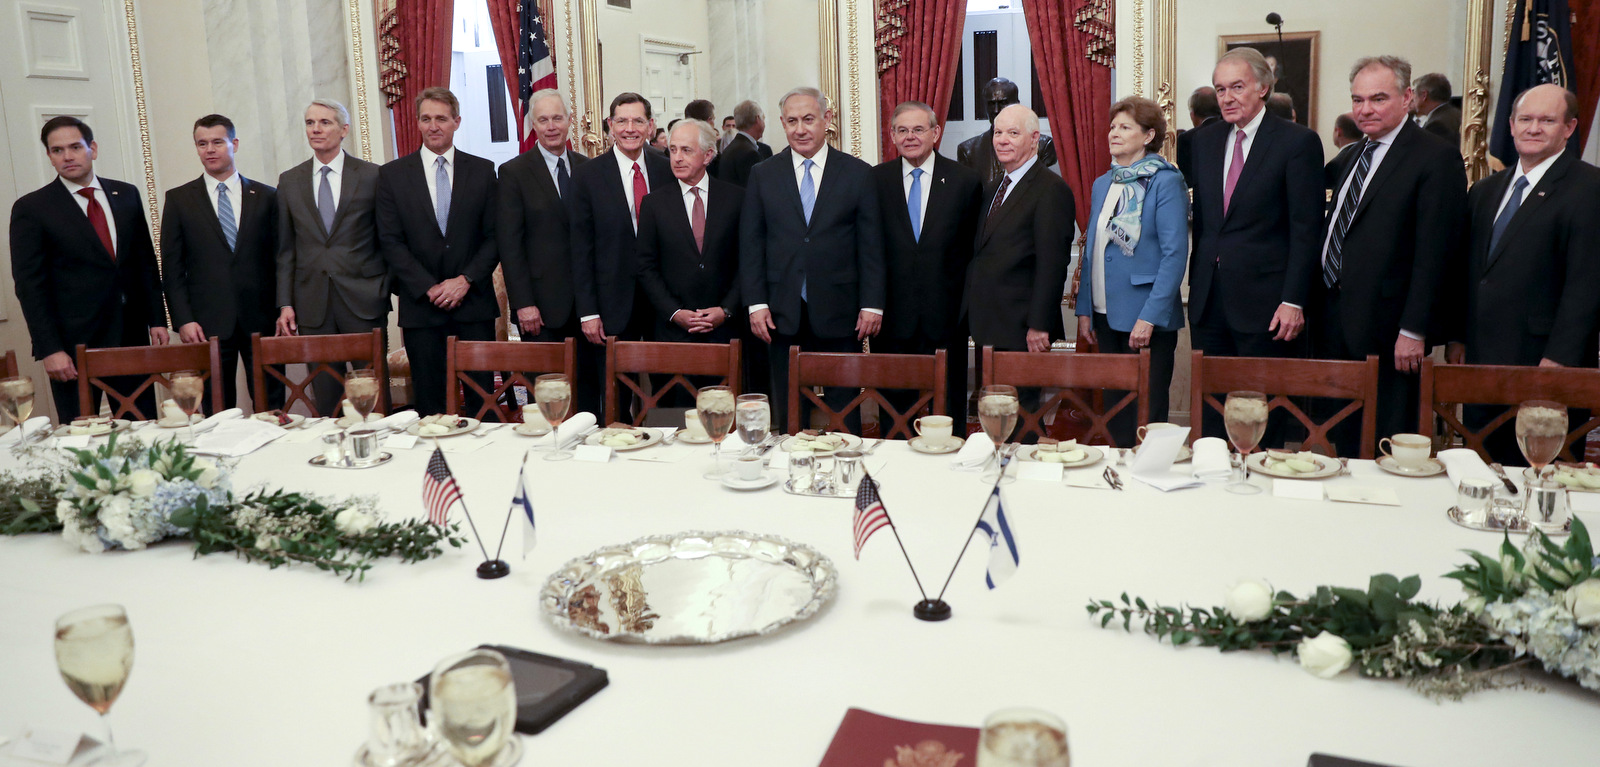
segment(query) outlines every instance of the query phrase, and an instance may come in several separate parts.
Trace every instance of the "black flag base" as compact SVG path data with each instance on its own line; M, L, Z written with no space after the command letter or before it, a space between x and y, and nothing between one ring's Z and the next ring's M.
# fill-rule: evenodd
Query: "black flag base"
M931 622L937 622L949 619L952 613L951 607L941 599L925 599L915 604L913 611L914 616L920 620Z
M478 578L488 580L501 578L509 575L510 569L507 563L502 560L497 559L485 561L478 566L476 571Z

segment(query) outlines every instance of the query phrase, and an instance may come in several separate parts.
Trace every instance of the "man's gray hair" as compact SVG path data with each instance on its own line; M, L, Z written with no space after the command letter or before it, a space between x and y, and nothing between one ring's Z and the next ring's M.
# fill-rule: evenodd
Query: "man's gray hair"
M904 113L912 111L920 111L926 113L929 125L937 128L938 122L937 117L932 107L921 101L910 100L900 103L895 109L891 117L891 123Z
M562 114L569 117L572 116L566 101L556 89L547 88L539 90L531 94L528 101L530 106L530 110L542 100L546 98L551 98L556 100L560 105Z
M785 94L780 99L779 103L780 113L783 109L785 104L791 97L800 96L805 96L814 99L816 103L822 111L826 112L829 108L828 100L819 89L807 86L801 86L792 89Z
M1447 76L1441 73L1429 73L1418 77L1413 85L1415 92L1420 95L1426 93L1432 101L1443 103L1449 102L1452 96L1452 86Z
M718 145L719 139L719 132L707 122L694 118L684 118L677 121L671 130L674 135L678 129L690 126L697 130L701 150L710 153L714 153ZM669 133L669 143L671 138Z
M1409 62L1402 58L1390 55L1362 57L1351 68L1349 78L1351 82L1363 71L1374 66L1380 66L1387 69L1394 75L1397 92L1403 93L1410 87L1412 70Z
M347 108L341 103L332 99L320 98L312 100L307 107L307 111L314 106L319 106L330 110L336 113L338 121L340 125L349 125L349 113Z
M1271 66L1266 59L1258 50L1248 47L1240 47L1229 50L1218 59L1218 65L1228 61L1239 61L1247 65L1256 81L1270 92L1276 81L1276 76Z
M1027 106L1020 104L1013 104L1002 109L997 118L1008 112L1015 110L1020 110L1022 116L1024 131L1028 133L1036 133L1040 131L1040 122L1037 113Z
M737 105L732 112L736 130L745 131L754 126L756 122L764 119L764 113L760 106L753 100L744 100Z

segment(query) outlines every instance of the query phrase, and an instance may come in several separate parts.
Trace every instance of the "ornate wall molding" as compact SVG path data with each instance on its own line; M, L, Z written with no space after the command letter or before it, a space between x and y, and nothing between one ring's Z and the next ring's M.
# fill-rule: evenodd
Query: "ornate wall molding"
M145 181L146 202L154 247L158 258L160 254L160 232L159 199L153 157L153 150L141 59L137 20L134 0L123 0L124 19L129 47L137 121Z
M1468 0L1464 75L1462 128L1460 146L1469 183L1475 183L1491 173L1487 161L1489 132L1488 117L1491 93L1490 60L1492 33L1495 17L1492 0Z
M1168 125L1176 125L1176 35L1177 25L1176 0L1156 0L1155 15L1156 39L1165 41L1156 51L1154 76L1155 90L1151 97L1162 110ZM1176 131L1169 131L1160 153L1170 161L1176 161Z
M860 49L858 43L859 26L857 12L861 0L846 0L847 14L846 23L848 27L848 63L849 81L848 85L850 108L850 132L851 154L861 158L863 153L862 140L862 116L860 78Z
M373 161L370 118L366 79L366 64L362 18L362 0L347 0L347 10L353 57L351 64L354 76L356 115L361 159L369 162Z
M1137 95L1149 96L1145 81L1145 47L1145 0L1134 0L1132 11L1133 17L1133 51L1132 55L1133 77L1133 92Z

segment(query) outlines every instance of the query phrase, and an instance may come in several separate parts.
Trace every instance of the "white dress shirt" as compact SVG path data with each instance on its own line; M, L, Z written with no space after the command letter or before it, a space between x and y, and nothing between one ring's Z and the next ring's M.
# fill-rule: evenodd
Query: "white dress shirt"
M1005 201L1015 189L1023 176L1030 170L1037 161L1038 157L1037 152L1015 170L1007 172L1005 176L1008 180L1006 187L1004 196L1000 199L1000 204L1003 205ZM991 200L991 209L994 204Z
M567 153L564 147L562 154L553 154L541 144L538 144L538 149L546 165L552 181L555 185L559 197L561 192L557 165L558 161L564 161L569 180L573 170L570 159L566 159ZM627 186L631 187L631 178Z
M1395 139L1407 124L1403 120L1397 127L1385 135L1374 140L1377 145L1373 152L1369 169L1362 182L1362 193L1373 178ZM1335 196L1335 207L1329 220L1332 224L1328 227L1329 231L1325 237L1321 262L1325 267L1332 234L1337 225L1345 197L1355 176L1353 166ZM1423 340L1425 336L1421 333L1402 328L1399 334L1414 340ZM1361 150L1357 150L1357 154L1351 157L1351 162L1359 163L1359 159Z
M444 158L447 179L453 191L455 150L453 146L449 147L442 153L436 153L424 146L420 151L423 164L424 176L432 208L437 211L438 200L436 187L437 161L439 157Z
M1526 203L1528 197L1538 185L1546 173L1560 157L1563 153L1559 152L1535 165L1531 170L1523 171L1520 161L1515 165L1516 171L1506 189L1496 210L1496 220L1509 202L1518 178L1527 177L1527 186L1523 194L1523 203Z
M819 192L822 184L822 179L828 155L832 149L824 142L810 159L813 164L811 175L814 189ZM803 188L805 173L804 163L806 159L797 152L790 151L793 165L797 188ZM751 313L769 308L769 304L753 304L748 307ZM879 315L883 315L883 309L877 308L861 307L861 311Z
M1242 148L1242 155L1247 163L1249 153L1253 145L1254 138L1258 133L1266 112L1264 105L1256 115L1241 128L1237 126L1230 126L1230 131L1224 147L1224 161L1223 178L1226 179L1231 171L1234 145L1238 140L1237 133L1242 129L1245 135Z
M914 166L906 159L902 157L903 195L909 207L910 193L913 182L913 170L920 168L923 172L921 180L919 205L918 209L921 213L922 225L926 226L928 206L932 184L932 175L935 162L935 153L931 152L921 165Z
M242 176L235 171L226 178L219 181L227 188L236 227L238 226L241 207ZM214 214L220 216L218 187L219 179L206 174L202 176Z
M322 167L330 168L331 172L327 176L330 183L336 211L341 192L341 183L345 154L341 150L331 162L324 164L313 157L311 188L313 194L312 201L312 209L317 210L319 200L317 194L321 184L323 174Z
M88 200L77 193L83 188L91 187L96 190L94 198L100 204L106 219L110 237L114 248L119 247L120 243L117 237L117 227L110 205L108 196L97 176L93 176L87 185L81 185L70 181L64 178L60 179L86 217L88 213ZM113 252L113 258L117 253Z

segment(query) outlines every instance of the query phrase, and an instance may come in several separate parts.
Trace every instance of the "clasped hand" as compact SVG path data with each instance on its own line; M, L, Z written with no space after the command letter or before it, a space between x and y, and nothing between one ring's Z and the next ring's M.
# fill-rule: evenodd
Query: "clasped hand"
M426 294L427 298L432 304L441 309L450 310L459 307L461 301L470 288L470 284L464 276L458 276L439 283L430 288Z
M693 334L709 333L722 325L727 320L727 314L720 306L697 310L681 309L673 314L671 321Z

